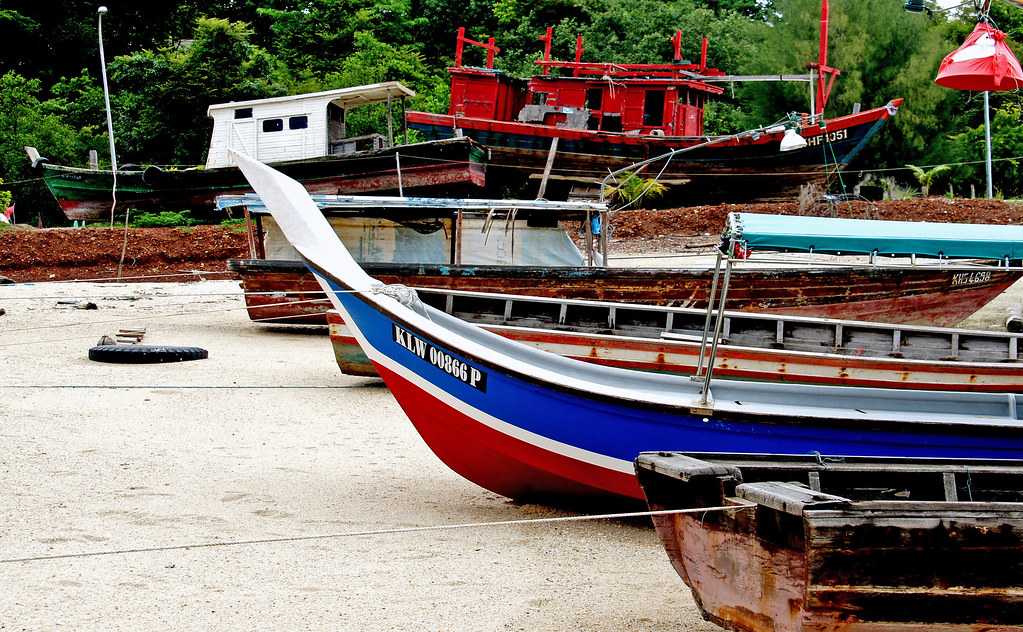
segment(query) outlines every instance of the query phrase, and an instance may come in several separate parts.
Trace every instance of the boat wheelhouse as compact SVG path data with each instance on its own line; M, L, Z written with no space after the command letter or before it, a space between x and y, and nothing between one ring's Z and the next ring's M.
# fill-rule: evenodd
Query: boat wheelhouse
M415 92L397 81L297 95L217 104L208 107L208 116L214 121L206 165L207 169L234 165L229 150L241 151L267 163L352 154L358 151L375 151L394 146L395 134L392 109L397 107L404 113L406 99L415 96ZM348 137L347 113L350 109L383 104L386 108L387 134L377 132ZM404 124L401 137L405 137Z

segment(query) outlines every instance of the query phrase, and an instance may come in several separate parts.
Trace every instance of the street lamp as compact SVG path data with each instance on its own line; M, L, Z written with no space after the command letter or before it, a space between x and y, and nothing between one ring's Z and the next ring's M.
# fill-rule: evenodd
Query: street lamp
M102 32L102 17L109 11L105 5L97 8L98 20L98 37L102 79L105 103L112 176L112 201L110 225L113 229L116 204L117 170L117 162L109 92Z

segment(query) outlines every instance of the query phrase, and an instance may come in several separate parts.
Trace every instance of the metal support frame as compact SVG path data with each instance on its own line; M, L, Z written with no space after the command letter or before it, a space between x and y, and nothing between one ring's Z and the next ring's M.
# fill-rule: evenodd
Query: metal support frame
M587 253L587 267L593 267L594 263L593 250L593 242L594 244L591 221L592 219L592 214L588 209L585 216L585 231L586 239L585 241Z
M392 100L391 95L388 93L386 100L387 125L388 135L388 147L393 147L394 145L393 123Z
M986 196L989 200L993 198L992 159L991 123L990 122L990 94L987 90L983 92L984 110L985 142L985 163L986 185Z
M705 355L707 337L710 332L713 309L713 305L715 300L719 281L721 265L723 254L719 248L717 254L710 292L708 296L707 307L704 330L702 335L700 352L696 369L694 374L694 378L698 378L702 372Z
M717 350L725 317L724 311L729 287L733 261L731 254L734 247L734 241L729 241L729 253L726 259L726 264L717 316L710 354L707 363L707 370L701 390L701 405L706 406L708 402L710 393L710 387Z
M602 211L597 214L600 220L600 233L599 240L601 256L601 266L607 268L609 259L608 248L608 232L610 228L608 214L606 211Z

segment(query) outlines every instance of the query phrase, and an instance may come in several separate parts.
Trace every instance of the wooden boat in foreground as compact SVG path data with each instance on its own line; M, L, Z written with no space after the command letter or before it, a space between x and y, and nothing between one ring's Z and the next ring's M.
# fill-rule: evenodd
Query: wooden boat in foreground
M639 455L635 469L652 511L732 505L735 511L653 516L654 525L675 569L689 587L704 618L728 629L743 632L935 631L1023 630L1023 462L717 454L689 454L658 452Z
M680 268L616 268L597 265L603 257L576 253L574 262L567 250L575 248L552 218L575 219L605 215L606 207L598 203L331 196L313 196L319 206L335 225L343 217L368 223L360 232L341 235L365 270L380 281L427 288L701 308L706 306L715 269L705 265ZM727 307L734 310L906 324L952 326L972 314L1023 276L1022 270L962 264L890 265L879 259L870 265L830 265L826 262L797 266L758 262L756 254L746 267L738 263L731 275ZM241 276L250 320L275 324L325 324L326 298L312 274L282 239L272 218L256 196L224 197L217 200L220 206L245 208L252 219L250 259L230 259L226 267ZM495 228L481 238L481 226L505 225L513 213L519 228ZM416 220L422 227L387 238L401 223ZM479 258L480 253L497 253L493 243L501 238L506 257ZM423 241L445 242L427 253L417 244ZM531 242L528 231L546 232L544 243ZM601 231L601 252L608 252L607 231ZM531 227L532 217L546 221L546 225ZM506 215L494 223L493 210ZM803 244L802 251L814 250L814 244ZM588 232L588 243L595 244L596 238ZM558 239L562 242L557 249L549 245ZM822 219L795 217L795 221Z
M718 380L712 387L682 377L599 366L546 353L486 331L423 304L411 288L383 284L364 273L300 184L249 157L238 155L239 165L289 240L310 267L400 405L434 453L460 475L499 494L515 498L578 496L643 498L631 464L640 452L656 449L719 450L724 447L741 452L852 454L857 455L1002 458L1023 458L1023 433L1018 394L926 392ZM919 251L928 252L938 244L917 236L913 242ZM926 225L915 225L915 235L926 235ZM898 238L878 241L903 247ZM731 238L725 246L730 253L736 242ZM1005 236L1019 237L1011 228Z
M1023 334L823 319L730 311L725 318L714 371L718 377L794 383L986 392L1023 392L1023 359L1019 356ZM697 367L706 310L430 289L419 289L418 294L424 303L502 336L549 352L602 365L692 376ZM376 370L336 310L326 313L334 356L343 374L376 377Z

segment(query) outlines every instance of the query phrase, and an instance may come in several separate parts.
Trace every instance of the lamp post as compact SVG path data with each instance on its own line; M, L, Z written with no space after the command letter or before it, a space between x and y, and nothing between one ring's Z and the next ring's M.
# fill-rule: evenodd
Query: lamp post
M906 0L904 7L907 11L932 13L948 11L972 4L979 10L979 23L960 48L946 56L941 63L935 82L945 87L959 90L980 91L983 96L985 147L985 193L987 198L993 198L992 153L990 111L990 90L1015 90L1023 79L1023 69L1004 41L1005 34L993 27L989 16L991 0L983 0L979 3L967 2L938 10L927 7L923 0ZM1015 4L1021 4L1016 0L1010 0ZM984 60L992 60L985 64Z
M113 229L116 204L117 170L117 162L109 92L102 32L102 17L109 11L105 5L97 8L98 20L98 38L101 67L101 74L103 86L105 103L112 176L113 180L112 187L112 200L110 225Z

